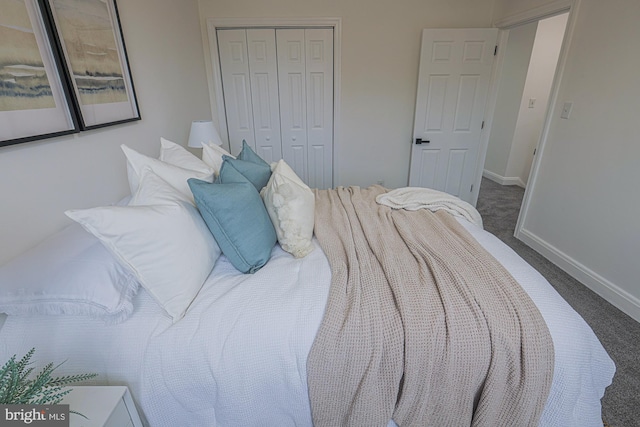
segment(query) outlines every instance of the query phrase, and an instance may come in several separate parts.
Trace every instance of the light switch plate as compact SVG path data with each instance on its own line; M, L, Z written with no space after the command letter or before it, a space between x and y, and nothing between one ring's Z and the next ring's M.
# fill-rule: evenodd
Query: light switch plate
M572 102L565 102L561 113L561 118L565 119L569 119L572 108Z

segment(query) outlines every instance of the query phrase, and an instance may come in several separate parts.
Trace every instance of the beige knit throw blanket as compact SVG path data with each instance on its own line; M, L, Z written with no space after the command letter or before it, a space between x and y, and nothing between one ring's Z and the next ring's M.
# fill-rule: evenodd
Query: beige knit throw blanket
M315 427L360 426L364 427L385 426L391 418L400 426L536 426L546 401L553 374L553 345L546 325L535 305L510 275L450 214L443 212L395 210L375 203L375 196L385 191L381 186L364 189L355 187L316 191L315 233L331 265L332 281L325 315L306 363L313 420Z

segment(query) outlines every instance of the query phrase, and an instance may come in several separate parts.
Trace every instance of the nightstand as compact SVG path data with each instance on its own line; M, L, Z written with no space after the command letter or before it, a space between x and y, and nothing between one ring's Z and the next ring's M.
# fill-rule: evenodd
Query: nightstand
M142 423L127 386L71 386L72 390L61 403L70 405L70 409L85 415L88 419L76 414L70 414L70 427L142 427Z

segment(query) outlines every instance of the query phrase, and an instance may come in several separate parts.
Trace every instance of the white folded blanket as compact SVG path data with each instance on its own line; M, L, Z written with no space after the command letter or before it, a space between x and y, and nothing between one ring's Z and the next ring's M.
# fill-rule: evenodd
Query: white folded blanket
M470 204L452 195L434 189L418 187L403 187L381 194L376 197L376 203L396 209L414 210L423 209L428 209L434 212L438 210L444 210L455 216L463 217L474 224L482 228L483 226L482 219L478 211Z

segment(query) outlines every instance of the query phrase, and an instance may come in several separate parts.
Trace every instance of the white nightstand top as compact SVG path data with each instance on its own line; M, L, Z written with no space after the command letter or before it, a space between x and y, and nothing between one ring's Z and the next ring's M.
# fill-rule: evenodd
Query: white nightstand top
M117 417L116 412L126 410L131 420L130 425L137 427L142 427L142 425L127 387L123 386L70 386L72 390L63 400L61 403L70 405L70 409L84 415L90 419L74 414L70 414L70 427L104 427L112 416Z

